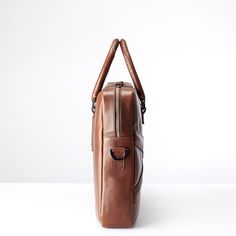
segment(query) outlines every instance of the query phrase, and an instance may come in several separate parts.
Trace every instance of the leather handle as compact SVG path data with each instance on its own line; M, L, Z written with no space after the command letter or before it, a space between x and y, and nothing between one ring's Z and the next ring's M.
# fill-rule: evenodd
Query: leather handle
M111 45L108 53L102 68L100 72L99 76L96 82L92 95L92 102L95 103L97 98L98 93L102 90L103 85L105 81L105 79L109 71L110 67L115 55L117 49L119 45L119 41L118 39L114 39ZM93 111L93 108L92 109Z
M120 42L120 44L124 59L127 66L128 70L133 82L135 88L141 101L141 102L145 102L145 94L140 81L134 65L130 54L128 49L126 41L123 39L121 39Z
M105 81L105 79L109 71L110 67L115 55L117 49L119 45L120 44L124 59L133 82L135 88L138 94L139 98L141 102L141 108L142 114L144 114L146 110L145 103L145 94L135 68L130 54L125 40L124 39L118 40L119 39L114 39L112 43L109 51L106 58L100 73L95 85L92 95L92 109L93 113L95 110L95 105L98 94L101 91Z

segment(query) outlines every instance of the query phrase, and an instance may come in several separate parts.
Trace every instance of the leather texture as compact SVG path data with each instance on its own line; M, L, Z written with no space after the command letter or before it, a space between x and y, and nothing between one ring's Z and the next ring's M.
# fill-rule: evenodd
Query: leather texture
M143 146L142 123L142 116L143 110L141 104L145 99L145 95L135 69L126 44L125 40L118 41L115 39L112 44L92 94L92 100L95 106L92 122L92 144L94 168L94 178L96 209L96 214L99 221L104 227L129 227L133 226L138 215L140 203L140 193L143 175ZM116 51L120 44L129 71L134 84L134 88L130 83L124 82L110 82L102 89L103 85Z
M135 88L141 101L145 103L145 94L135 68L130 54L128 48L126 41L124 39L118 40L119 39L114 39L112 43L108 53L105 61L99 75L92 94L92 101L96 103L97 96L98 94L101 90L104 84L105 80L106 77L108 73L113 60L117 49L119 45L119 43L124 57L124 59L131 77Z

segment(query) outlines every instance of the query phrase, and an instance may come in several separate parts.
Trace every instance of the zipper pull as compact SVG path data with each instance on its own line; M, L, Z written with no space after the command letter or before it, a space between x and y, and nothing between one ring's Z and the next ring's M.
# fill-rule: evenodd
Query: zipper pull
M124 82L122 81L116 83L116 87L122 88L120 87L124 86Z
M144 124L144 114L146 111L145 101L143 99L141 102L141 110L142 120L142 124Z

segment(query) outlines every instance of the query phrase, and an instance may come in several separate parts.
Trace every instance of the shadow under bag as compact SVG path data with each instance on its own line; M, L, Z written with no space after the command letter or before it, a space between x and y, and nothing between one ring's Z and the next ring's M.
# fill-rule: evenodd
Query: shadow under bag
M125 40L114 39L93 91L92 96L93 125L92 128L92 146L94 162L94 177L96 205L96 212L99 222L105 227L131 227L135 222L138 214L140 203L140 192L142 183L143 169L143 137L142 133L143 115L145 111L145 95L128 50ZM103 85L114 57L116 51L119 45L120 45L126 64L134 85L134 88L130 83L124 82L110 82L103 89Z

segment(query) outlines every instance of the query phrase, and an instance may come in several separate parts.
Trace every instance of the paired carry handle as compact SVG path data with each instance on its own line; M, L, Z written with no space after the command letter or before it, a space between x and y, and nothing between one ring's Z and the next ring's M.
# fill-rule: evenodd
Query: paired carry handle
M118 39L114 39L112 43L106 58L104 63L97 80L92 94L92 101L93 105L92 110L93 112L95 108L94 106L99 92L101 91L105 81L105 79L109 71L110 67L115 55L117 49L119 45L119 41Z
M140 99L140 100L145 102L145 94L143 90L142 86L135 68L130 54L128 49L126 41L123 39L121 39L120 42L120 44L124 59L131 77L135 88L137 91L138 95Z
M114 39L112 43L104 63L96 83L92 94L92 110L94 113L95 109L95 105L98 94L101 91L113 60L117 49L119 45L120 45L122 53L130 75L132 79L135 88L137 92L139 98L141 102L141 108L142 114L144 114L146 110L145 103L145 94L135 68L130 54L125 40L124 39L118 40L119 39Z

